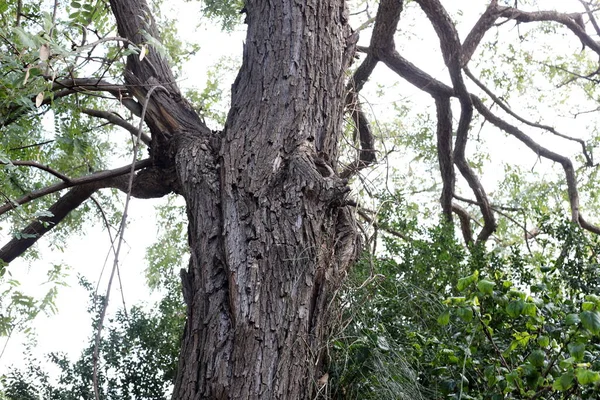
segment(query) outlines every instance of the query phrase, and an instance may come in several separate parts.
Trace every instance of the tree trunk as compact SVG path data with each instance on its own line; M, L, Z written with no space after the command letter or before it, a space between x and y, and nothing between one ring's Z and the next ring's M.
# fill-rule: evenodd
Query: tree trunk
M353 55L354 46L343 0L304 2L286 0L274 2L260 0L246 3L248 31L244 52L243 65L233 86L232 105L224 132L218 137L182 133L175 138L176 169L188 210L191 258L188 272L184 273L184 295L188 304L188 316L173 399L301 399L313 397L316 382L322 373L323 355L329 299L356 254L356 232L352 215L344 203L347 184L336 176L337 142L341 134L344 99L344 74Z

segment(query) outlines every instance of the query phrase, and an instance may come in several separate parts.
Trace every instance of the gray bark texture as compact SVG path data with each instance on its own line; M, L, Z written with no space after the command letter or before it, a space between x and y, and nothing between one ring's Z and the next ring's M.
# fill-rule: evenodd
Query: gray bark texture
M337 143L341 133L345 94L344 76L353 52L353 44L343 1L285 2L253 1L247 4L248 35L245 43L242 67L232 89L232 105L223 134L218 138L183 135L176 145L176 169L188 207L190 248L192 253L187 279L188 317L173 399L312 399L316 381L322 372L328 304L347 267L357 253L356 232L352 215L344 203L347 183L336 175Z
M176 179L168 187L186 198L191 256L188 270L181 273L188 312L173 399L313 399L317 381L323 373L325 337L332 296L357 253L357 237L352 210L346 205L347 185L337 174L337 146L340 139L346 95L344 87L345 73L353 57L356 39L347 23L347 12L344 0L278 1L255 0L246 3L248 31L243 52L243 64L232 89L232 105L223 132L211 132L181 96L166 61L153 51L142 62L135 54L128 59L125 78L133 99L147 106L146 122L152 134L151 155L155 168L172 171ZM139 15L149 15L144 0L110 0L121 35L136 43L141 41ZM153 23L145 22L143 30L157 36Z

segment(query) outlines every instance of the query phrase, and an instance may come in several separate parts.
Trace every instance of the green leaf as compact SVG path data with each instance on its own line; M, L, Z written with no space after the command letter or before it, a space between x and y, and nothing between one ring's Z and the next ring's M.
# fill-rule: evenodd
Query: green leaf
M445 310L439 317L438 315L437 321L439 325L444 326L448 325L450 320L450 314L449 310Z
M523 310L524 306L525 303L521 300L513 300L509 302L509 303L506 307L506 311L510 317L515 318L519 317L521 314Z
M473 318L473 311L471 307L460 307L462 308L458 308L456 312L459 317L464 321L466 322L470 322Z
M531 363L533 365L536 367L541 367L544 365L545 357L545 353L543 350L537 349L533 351L532 351L528 358L528 359Z
M579 324L581 320L578 314L572 313L573 314L568 314L565 319L565 325L570 326Z
M574 361L579 361L583 360L585 349L585 344L581 343L570 343L568 344L568 348L570 355L576 360Z
M493 293L493 287L495 286L495 282L489 281L491 280L481 279L477 284L478 290L485 294L492 295Z
M580 384L585 385L591 384L599 380L600 379L600 375L598 372L589 370L584 368L576 368L575 372L577 379Z
M590 294L585 296L585 300L591 302L598 304L600 304L600 297L596 295L592 295Z
M535 304L531 303L525 303L523 307L522 314L528 316L535 317L537 314L537 308Z
M461 291L465 290L472 282L472 281L469 276L464 278L461 278L458 280L457 287L458 290Z
M539 346L545 348L549 346L550 342L550 340L548 336L547 336L542 335L538 337L537 342Z
M600 313L597 311L584 311L580 313L580 318L583 326L594 335L598 335L600 332Z
M592 302L583 302L582 305L582 310L585 311L592 311L596 308L596 304Z
M554 382L552 386L553 390L558 391L563 391L567 390L573 385L574 375L572 372L567 372L562 375Z
M572 368L573 364L574 364L575 360L573 357L569 357L569 358L562 360L559 361L559 367L562 369L568 369Z

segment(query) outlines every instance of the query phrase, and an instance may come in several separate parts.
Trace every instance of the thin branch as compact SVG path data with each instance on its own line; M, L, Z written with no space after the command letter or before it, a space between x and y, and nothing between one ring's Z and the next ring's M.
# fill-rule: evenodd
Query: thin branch
M369 216L367 212L363 209L359 207L357 210L357 214L370 224L376 229L380 229L392 235L406 241L410 241L411 238L399 231L383 226L379 225L373 217Z
M502 210L504 211L519 212L523 210L520 208L504 206L495 204L491 204L491 207L495 210ZM463 202L474 205L479 206L478 202L461 196L457 194L454 194L454 198Z
M81 177L71 179L70 182L62 182L31 192L19 199L11 202L6 203L0 207L0 215L1 215L19 206L41 197L72 187L78 186L124 175L130 172L132 166L129 165L115 169L104 171ZM145 159L135 163L132 167L136 170L142 169L152 165L152 161L149 159Z
M107 216L102 206L99 202L94 196L90 196L90 199L96 206L101 215L102 219L107 231L111 245L111 249L114 255L116 255L116 250L114 246L115 239L113 237L111 231L112 226L110 224ZM128 315L127 307L124 295L124 291L119 268L117 268L117 274L121 295L121 299L122 301L124 314L127 319L129 318Z
M80 111L86 114L97 118L101 118L106 120L129 131L134 138L136 138L138 134L138 128L137 128L119 116L118 114L101 110L97 110L85 108ZM148 146L150 146L151 142L151 138L146 134L142 132L140 137L142 142Z
M93 357L93 377L94 391L96 396L96 400L100 400L98 385L98 366L99 348L103 326L110 295L112 283L119 264L119 257L124 237L130 201L132 196L132 190L134 181L135 161L137 157L144 121L149 102L153 92L157 89L167 91L163 86L154 86L147 93L140 118L136 142L134 143L133 156L128 183L125 202L124 209L119 230L119 237L116 250L114 257L113 266L109 280L102 310L100 316L95 341Z
M31 161L25 161L15 160L7 162L0 161L0 165L5 165L26 166L33 167L42 170L51 174L57 177L66 183L70 183L71 179L65 175L53 169L46 165L41 164L37 162Z
M105 37L98 40L94 42L83 45L76 48L75 51L79 51L88 49L92 49L103 43L110 42L122 42L126 44L127 45L131 45L137 48L137 45L129 40L129 39L117 36L112 36L110 37Z
M514 112L499 98L478 79L473 75L466 66L464 69L466 75L479 87L504 111L519 121L527 125L537 128L545 130L555 135L564 139L577 142L581 145L583 154L586 160L586 165L590 167L594 165L592 156L587 152L586 143L582 139L574 138L556 131L556 129L550 126L533 122L525 119Z
M596 53L600 55L600 44L597 42L585 32L585 27L581 13L570 13L572 14L561 13L553 10L549 11L539 11L527 12L511 7L496 7L500 17L507 18L522 23L550 21L556 22L565 26L573 32L580 40L584 45L588 47Z

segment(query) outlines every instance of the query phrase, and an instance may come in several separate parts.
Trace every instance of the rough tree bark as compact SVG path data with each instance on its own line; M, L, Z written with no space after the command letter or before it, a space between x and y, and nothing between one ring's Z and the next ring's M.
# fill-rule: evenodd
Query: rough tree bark
M243 65L232 89L232 106L223 133L210 133L180 95L165 61L153 52L141 62L136 55L128 59L126 82L139 102L148 101L147 122L153 134L152 155L155 165L174 170L178 181L172 188L184 196L188 209L191 258L188 271L181 271L188 314L173 399L226 398L296 399L309 398L321 373L328 301L357 252L357 236L351 211L345 203L346 182L337 176L337 147L345 103L344 74L354 54L355 39L348 25L344 0L297 2L289 0L274 2L259 0L246 3L248 31L243 54ZM111 0L121 35L136 43L141 41L137 15L148 7L141 0ZM148 99L148 89L160 86Z
M219 146L202 138L188 137L177 145L177 169L187 204L190 223L189 236L192 257L188 274L188 317L174 399L213 398L274 398L297 399L311 397L311 384L319 378L327 300L355 253L355 234L350 213L344 206L345 183L335 173L337 140L340 134L344 101L344 73L352 50L343 1L303 3L259 1L248 3L248 31L242 68L233 87L232 106Z

